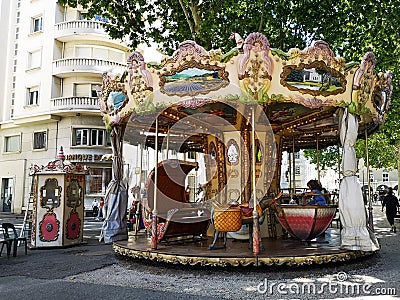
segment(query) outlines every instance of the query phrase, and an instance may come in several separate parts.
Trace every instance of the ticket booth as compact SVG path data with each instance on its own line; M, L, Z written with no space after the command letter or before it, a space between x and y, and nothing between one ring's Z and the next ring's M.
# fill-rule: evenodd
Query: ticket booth
M57 160L49 163L46 167L39 168L37 165L34 173L34 187L35 191L33 215L33 224L31 242L33 247L55 247L79 244L83 242L84 203L85 179L86 171L80 164L72 165L64 165L63 160Z

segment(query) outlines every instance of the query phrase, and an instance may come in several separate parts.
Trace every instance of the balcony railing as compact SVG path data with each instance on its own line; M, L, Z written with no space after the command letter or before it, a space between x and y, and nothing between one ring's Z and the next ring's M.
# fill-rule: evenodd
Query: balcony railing
M126 67L126 64L105 60L101 59L89 58L67 58L53 61L53 74L58 75L68 73L97 73L101 74L106 71L123 72Z
M74 96L76 97L65 97L55 98L51 99L50 106L50 111L69 111L73 110L80 111L84 110L85 111L91 110L92 111L98 111L100 114L100 109L97 97L80 97Z
M77 35L92 34L96 34L107 35L103 22L88 20L75 20L71 21L68 21L55 24L55 32L56 38L69 37L67 36Z

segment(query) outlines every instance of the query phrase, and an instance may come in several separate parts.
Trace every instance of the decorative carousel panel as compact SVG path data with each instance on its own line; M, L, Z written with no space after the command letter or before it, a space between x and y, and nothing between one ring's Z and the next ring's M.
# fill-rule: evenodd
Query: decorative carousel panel
M47 178L44 185L40 189L40 206L44 208L51 209L55 208L60 206L62 187L58 185L58 180L55 178Z
M336 70L329 67L322 61L315 61L309 64L291 65L284 66L281 76L281 84L290 90L294 91L298 91L303 94L308 94L316 96L320 95L325 96L340 94L345 92L347 82L345 76Z
M59 236L60 222L57 218L55 213L51 212L46 214L45 214L42 220L39 224L39 237L41 241L46 242L50 242L55 241L57 240Z
M203 48L192 41L185 41L180 46L178 50L174 53L172 57L159 72L159 83L161 92L170 96L193 96L201 94L207 94L212 91L215 91L227 86L229 84L228 73L225 69L225 65L220 63L215 63L211 62L209 53Z
M84 180L84 176L78 175L66 175L66 181L67 185L66 190L66 205L69 207L75 208L81 206L83 202L83 196Z
M66 223L66 238L72 240L72 239L76 239L80 237L81 230L81 226L82 222L79 215L76 211L72 210L70 214L68 219Z

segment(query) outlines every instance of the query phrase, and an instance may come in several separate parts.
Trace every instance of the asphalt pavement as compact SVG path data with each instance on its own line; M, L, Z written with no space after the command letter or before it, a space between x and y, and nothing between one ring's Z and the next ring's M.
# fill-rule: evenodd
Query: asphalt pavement
M19 247L17 256L8 258L4 250L0 260L0 299L10 300L33 299L183 299L339 299L345 298L366 299L392 299L400 295L400 246L399 231L395 233L390 232L385 216L381 211L380 206L376 205L373 210L375 228L381 247L379 252L369 257L353 261L308 267L222 268L178 266L130 259L116 255L111 246L98 240L102 223L90 217L84 219L84 243L70 247L41 249L28 249L28 255L25 256L23 247ZM332 278L339 278L339 275L346 279L346 284L364 286L368 283L370 291L326 291L321 295L316 289L313 294L307 293L283 294L281 290L274 289L281 285L286 287L308 282L320 288L321 282L331 282ZM17 229L21 229L23 216L0 213L0 223L7 221L16 224ZM396 219L396 225L400 230L400 221ZM263 289L268 283L269 290ZM376 293L379 288L380 294Z

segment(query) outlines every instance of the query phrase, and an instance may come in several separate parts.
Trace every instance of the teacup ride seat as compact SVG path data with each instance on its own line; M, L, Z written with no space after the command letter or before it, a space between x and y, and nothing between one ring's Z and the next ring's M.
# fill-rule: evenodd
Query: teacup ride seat
M186 177L190 171L198 167L196 163L172 159L160 162L157 167L157 214L157 236L158 242L163 241L170 242L176 240L182 240L187 238L194 239L205 238L210 221L211 212L200 203L189 203L185 189L185 181ZM144 224L147 232L151 232L153 222L151 216L154 205L154 184L155 174L154 169L150 172L147 180L145 193L147 196L142 198L142 215Z
M272 204L276 216L279 222L286 231L292 236L302 241L309 242L324 233L331 223L337 211L337 205L299 205L283 204L281 205L276 202Z
M249 203L243 203L239 205L236 204L232 205L215 205L213 210L211 219L214 226L214 238L212 243L209 247L209 250L222 249L226 249L227 238L227 234L237 232L241 229L243 225L247 225L249 230L249 249L252 249L253 221L253 207L250 206ZM267 202L262 200L257 205L257 211L260 225L263 222L265 209L267 208L268 204ZM222 232L223 240L223 244L220 246L216 246L217 241L220 234Z

